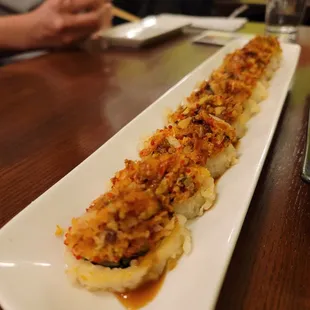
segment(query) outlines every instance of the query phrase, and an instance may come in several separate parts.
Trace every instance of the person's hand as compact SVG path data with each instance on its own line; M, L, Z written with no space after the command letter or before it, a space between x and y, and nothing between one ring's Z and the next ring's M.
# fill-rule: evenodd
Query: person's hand
M34 11L30 13L29 19L32 25L31 30L29 44L32 48L51 47L58 47L72 44L83 40L89 37L100 29L108 27L111 23L112 16L111 9L111 3L107 0L46 0L43 4Z

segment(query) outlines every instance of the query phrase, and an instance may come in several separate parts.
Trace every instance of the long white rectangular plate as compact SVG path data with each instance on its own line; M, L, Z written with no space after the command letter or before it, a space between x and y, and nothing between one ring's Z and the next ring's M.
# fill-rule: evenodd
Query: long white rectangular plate
M244 45L247 40L240 39L229 44L194 70L131 122L86 160L8 223L0 232L0 302L5 310L64 310L73 309L78 310L93 309L123 310L123 307L111 293L91 293L80 288L71 286L64 273L63 253L64 249L62 239L54 236L56 223L64 227L68 226L72 217L80 215L93 199L104 191L106 183L122 165L125 158L137 159L137 146L141 137L151 133L164 124L163 112L167 108L175 108L185 96L189 95L197 83L208 77L212 70L218 67L226 54ZM264 162L298 61L300 50L299 45L283 44L283 63L271 83L269 99L261 103L261 112L249 121L249 130L239 146L240 158L239 163L230 169L218 182L218 197L216 205L202 217L190 224L193 234L193 249L191 255L182 257L175 269L169 273L158 295L146 308L150 310L160 309L199 310L213 309L231 256Z

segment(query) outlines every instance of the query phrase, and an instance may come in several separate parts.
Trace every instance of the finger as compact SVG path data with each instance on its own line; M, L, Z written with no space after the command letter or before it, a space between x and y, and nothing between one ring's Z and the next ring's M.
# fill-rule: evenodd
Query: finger
M78 30L80 31L75 30L77 31L71 31L63 34L62 37L62 45L66 46L75 45L79 43L80 42L82 42L89 38L89 31L87 30L82 30L84 31Z
M101 12L101 17L100 28L97 32L92 35L92 38L95 39L99 37L102 30L104 30L110 28L112 25L112 17L113 19L112 10L112 5L109 3L103 5Z
M83 31L88 30L89 33L93 32L97 30L100 28L101 16L100 12L96 11L93 12L80 14L65 14L67 15L62 18L63 24L61 28L64 31L75 31L75 30L79 31L79 30Z
M100 28L102 29L106 29L111 27L112 25L112 17L113 19L112 12L112 5L108 3L109 4L104 4L101 10L101 12L100 17L101 15Z
M63 9L68 12L77 13L85 11L90 11L98 9L102 4L102 0L65 0L64 4Z

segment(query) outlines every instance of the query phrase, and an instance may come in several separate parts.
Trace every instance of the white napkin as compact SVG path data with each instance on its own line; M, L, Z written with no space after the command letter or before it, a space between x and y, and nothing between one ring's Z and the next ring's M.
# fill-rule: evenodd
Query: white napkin
M216 30L231 32L237 31L239 29L247 22L247 18L237 18L215 17L201 17L184 15L172 14L161 14L161 16L165 16L166 18L177 19L186 22L186 21L190 23L192 27L196 28Z

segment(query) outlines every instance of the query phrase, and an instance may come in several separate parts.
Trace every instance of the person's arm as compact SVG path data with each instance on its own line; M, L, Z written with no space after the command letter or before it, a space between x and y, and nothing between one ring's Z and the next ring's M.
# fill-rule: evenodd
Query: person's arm
M32 36L31 33L34 27L33 23L33 19L30 12L27 14L16 15L8 16L4 16L0 17L0 50L22 50L29 49L33 48L35 44L32 40Z
M0 17L0 49L20 50L41 48L56 47L67 45L83 40L89 37L99 29L103 24L103 19L105 19L104 25L111 14L111 4L106 1L98 0L68 0L64 1L54 0L47 0L33 12L17 15Z

